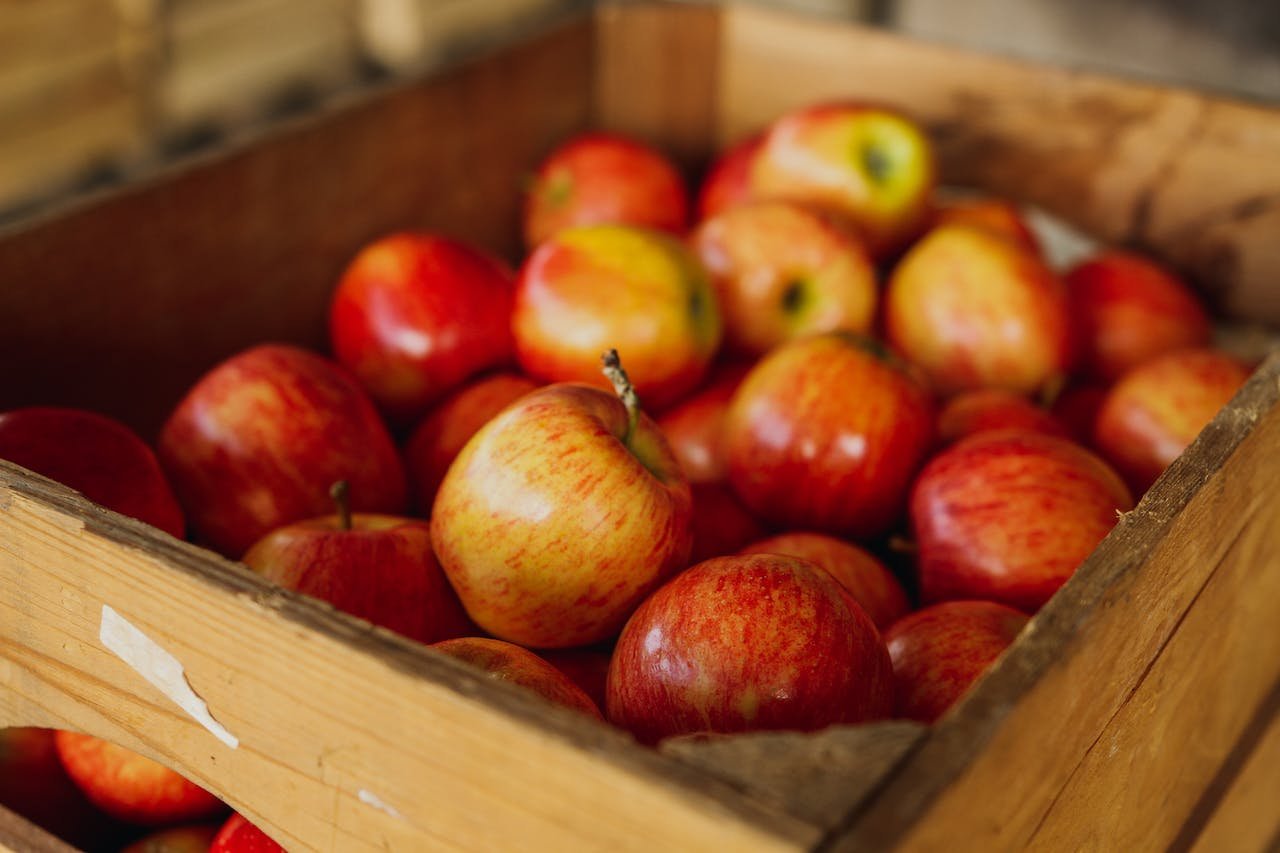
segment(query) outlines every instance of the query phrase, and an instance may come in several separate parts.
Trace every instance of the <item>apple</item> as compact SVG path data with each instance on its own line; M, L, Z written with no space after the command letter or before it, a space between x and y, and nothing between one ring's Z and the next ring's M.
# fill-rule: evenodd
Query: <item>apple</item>
M428 522L388 515L349 513L344 483L337 483L334 489L339 511L336 515L298 522L276 529L251 547L241 561L271 582L326 601L341 610L426 644L474 633L474 629L433 554Z
M484 424L508 405L539 386L532 379L512 373L497 373L476 380L456 391L429 413L414 430L405 448L406 464L418 507L425 513L429 510L437 490L449 466L470 437Z
M985 601L949 601L927 607L898 620L883 635L892 662L895 682L895 715L930 725L945 713L995 661L1015 639L1030 619L1026 614L1001 604Z
M1070 438L1082 444L1092 444L1094 423L1108 392L1108 387L1087 380L1070 383L1057 395L1050 408L1051 413L1057 421L1066 427Z
M988 430L1008 428L1026 429L1064 438L1072 437L1066 426L1049 412L1033 404L1023 396L1002 389L988 388L963 392L950 399L943 407L938 418L938 431L940 440L945 443L951 443L965 436Z
M350 483L353 510L396 514L406 509L406 481L398 450L374 407L355 380L340 367L313 353L288 345L264 344L240 353L208 371L186 395L163 426L157 449L198 540L234 559L270 531L293 522L321 516L330 510L328 488L341 479Z
M727 484L718 482L691 483L693 542L688 563L693 564L714 557L732 555L749 543L767 535L764 527L745 507Z
M151 833L121 849L120 853L208 853L210 846L219 830L219 826L198 824L175 827Z
M30 407L0 413L0 457L79 491L87 498L111 510L147 523L179 538L185 534L185 521L180 507L154 453L146 443L124 424L100 414L76 409L52 407Z
M597 706L582 688L561 671L532 652L517 645L496 639L476 637L462 637L432 644L431 648L484 671L495 680L510 682L533 691L550 701L599 719L603 719Z
M594 132L577 135L559 146L541 164L530 183L525 200L524 231L526 246L531 250L565 228L583 225L606 224L624 224L682 233L687 225L688 201L683 179L669 160L656 150L640 142L617 134Z
M717 157L709 169L701 186L697 201L698 220L709 219L736 205L751 200L751 175L754 165L754 159L764 140L764 134L755 134L736 143Z
M1171 272L1152 260L1131 252L1111 248L1087 259L1070 270L1065 276L1074 322L1080 334L1082 370L1105 382L1112 382L1129 370L1155 357L1174 350L1208 346L1211 336L1211 326L1205 310L1189 287Z
M1072 366L1074 340L1066 292L1060 280L1039 257L987 229L964 225L942 225L929 232L909 250L892 273L885 297L885 325L888 341L911 361L921 366L939 391L948 395L977 388L992 387L1030 395L1063 381Z
M617 363L616 352L605 360L618 394L575 383L555 384L524 396L482 427L463 449L447 473L432 508L431 533L437 557L473 621L494 636L531 647L562 648L592 644L613 637L640 601L666 578L686 565L691 543L691 498L688 484L656 424L640 411L636 396Z
M669 736L702 732L725 733L783 729L809 731L837 724L865 722L887 716L892 706L892 673L887 653L873 622L832 577L806 561L772 554L718 557L689 568L654 593L636 611L622 631L607 675L607 718L649 745Z
M758 357L783 342L811 334L836 330L869 331L874 321L878 294L874 267L860 239L831 219L794 203L779 201L761 201L736 206L704 222L691 237L692 248L711 277L724 321L726 343L734 352Z
M1135 493L1144 493L1174 459L1178 457L1248 379L1250 372L1248 367L1225 353L1210 349L1191 349L1168 353L1146 362L1126 373L1108 392L1095 419L1094 444L1125 478Z
M751 170L751 194L758 198L778 198L811 204L848 217L863 235L874 258L881 259L891 255L922 230L932 210L932 195L937 179L936 158L929 138L921 127L902 114L880 106L856 103L831 103L807 107L782 116L768 130Z
M1051 597L1114 526L1120 513L1132 509L1133 501L1122 479L1099 457L1068 440L1025 430L1010 429L977 433L945 449L925 466L915 483L910 500L910 515L916 538L921 597L925 603L962 599L993 600L1032 614Z
M146 757L106 741L87 735L66 731L56 731L55 744L60 759L69 776L94 804L109 815L134 824L154 826L213 817L225 810L225 806L215 796L176 772Z
M218 832L208 849L209 853L284 853L284 848L239 813L234 813Z
M330 303L329 332L335 358L356 377L381 409L396 423L410 424L457 386L480 372L511 363L510 315L514 292L513 274L505 264L473 246L437 235L418 233L398 233L377 240L360 251L345 270Z
M1018 205L1009 200L995 197L981 197L950 200L939 203L934 212L933 225L960 224L983 228L1007 238L1031 253L1042 255L1041 245Z
M730 363L715 367L708 383L700 390L664 413L657 421L683 472L691 483L709 483L723 481L727 475L727 464L724 453L723 436L724 417L731 399L749 369L749 364Z
M542 244L527 260L519 275L513 323L518 361L526 374L548 382L579 381L608 388L598 369L600 353L613 347L623 355L636 388L646 406L656 411L671 405L699 385L722 338L721 318L710 283L691 252L677 239L659 232L626 226L604 225L566 229Z
M885 532L901 512L910 481L933 442L935 416L930 394L907 366L873 340L845 332L820 335L785 344L762 359L743 380L726 414L725 443L731 484L748 509L763 520L783 529L810 529L850 538L870 538Z
M755 542L741 549L740 554L772 553L806 560L822 569L835 579L864 610L878 629L883 630L910 610L908 599L901 585L889 570L871 554L855 545L823 534L799 531L781 534Z
M583 691L592 701L598 711L604 707L606 680L613 649L611 645L566 649L553 649L542 652L540 656L563 674Z

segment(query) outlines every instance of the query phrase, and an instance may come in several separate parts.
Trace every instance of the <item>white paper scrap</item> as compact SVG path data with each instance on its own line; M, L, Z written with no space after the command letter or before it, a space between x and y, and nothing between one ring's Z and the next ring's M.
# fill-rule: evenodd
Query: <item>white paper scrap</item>
M179 660L130 623L109 605L103 604L100 628L100 640L105 647L123 660L146 680L179 706L223 743L233 749L238 748L238 739L212 717L206 703L192 689L186 678L183 666Z
M358 794L358 798L361 802L371 806L380 810L395 818L403 820L404 818L402 814L375 794L366 789L359 789Z

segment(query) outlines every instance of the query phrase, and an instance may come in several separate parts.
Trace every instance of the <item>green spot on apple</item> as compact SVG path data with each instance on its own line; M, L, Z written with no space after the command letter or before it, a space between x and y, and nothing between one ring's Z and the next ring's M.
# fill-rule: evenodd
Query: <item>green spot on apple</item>
M573 180L568 171L560 170L550 175L546 181L542 192L545 202L551 207L561 207L570 201L573 190Z
M781 298L781 308L786 315L791 316L799 312L803 307L806 301L807 289L803 280L795 278L786 285Z
M888 181L891 176L893 163L885 150L878 144L871 142L860 144L858 153L859 159L866 173L874 184L882 185Z

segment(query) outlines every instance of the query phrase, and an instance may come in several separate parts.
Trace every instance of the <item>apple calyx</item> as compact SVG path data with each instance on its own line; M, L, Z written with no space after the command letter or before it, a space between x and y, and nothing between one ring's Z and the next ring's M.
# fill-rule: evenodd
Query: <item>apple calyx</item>
M340 480L333 483L329 491L330 496L336 506L341 531L350 531L352 527L352 518L349 501L349 485L347 480Z
M627 414L627 427L622 439L623 444L630 449L639 418L640 406L638 396L621 363L617 350L612 348L601 355L602 371L613 387L615 392L623 404Z

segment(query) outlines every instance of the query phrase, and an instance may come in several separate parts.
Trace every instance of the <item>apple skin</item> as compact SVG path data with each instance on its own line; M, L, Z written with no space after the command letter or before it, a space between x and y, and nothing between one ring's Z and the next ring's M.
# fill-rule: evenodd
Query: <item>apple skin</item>
M946 395L988 386L1026 395L1034 394L1049 384L1062 381L1071 368L1075 344L1066 292L1060 280L1037 256L986 229L963 225L944 225L933 229L910 249L892 273L885 297L885 328L888 341L908 359L921 367L939 391Z
M182 511L157 458L149 446L123 423L93 412L59 407L30 407L0 413L0 457L75 489L90 500L116 512L142 521L181 539L185 534L185 521Z
M693 507L693 543L688 563L692 565L710 558L735 554L746 545L765 536L767 532L759 520L748 511L726 483L691 483Z
M705 732L729 733L759 730L816 730L833 724L856 723L886 717L892 706L892 671L883 641L867 615L833 578L806 561L770 554L714 558L686 570L649 597L626 624L615 650L607 680L607 718L649 745L669 736Z
M176 772L148 758L106 741L91 736L65 731L57 731L54 736L57 752L69 776L98 808L112 816L130 823L147 826L155 826L214 817L227 809L215 796Z
M806 560L822 569L835 579L862 608L881 632L910 611L910 607L905 591L890 571L874 556L853 544L822 534L799 531L780 534L754 543L740 550L740 554L772 553Z
M329 487L338 480L348 481L353 511L398 514L406 509L406 481L399 453L379 415L356 381L338 366L315 354L288 345L264 344L245 351L210 370L184 397L162 428L158 446L160 461L176 489L197 540L234 559L267 533L286 524L320 516L330 511Z
M152 833L137 841L121 849L120 853L208 853L212 842L219 831L219 826L202 824L175 827Z
M238 813L234 813L218 832L208 849L210 853L285 853L284 848L273 840L264 832Z
M437 557L474 622L494 636L531 647L560 648L587 645L613 637L640 601L663 580L686 565L692 538L690 488L657 426L641 412L629 444L624 444L628 419L626 408L614 394L579 384L563 383L539 389L518 400L477 432L452 464L436 496L431 519L431 534Z
M569 649L547 650L539 654L543 659L557 669L584 692L592 700L598 712L605 704L607 672L614 648L610 645Z
M951 601L930 606L902 618L885 632L884 638L893 666L895 685L895 715L930 725L943 715L995 661L1016 638L1030 619L1026 614L1001 604L985 601Z
M1009 200L995 197L952 200L940 203L934 212L933 223L935 227L944 224L962 224L983 228L1007 238L1026 250L1038 256L1042 256L1042 249L1034 231L1029 226L1019 206Z
M429 511L436 492L449 466L473 434L490 419L516 400L538 387L537 383L526 377L511 373L497 373L476 380L456 391L429 413L414 430L405 448L406 465L416 504L424 515Z
M738 205L701 224L690 238L691 246L712 279L725 325L725 343L733 352L757 358L781 343L811 334L843 329L867 333L874 323L878 294L874 265L858 237L829 218L792 202L763 201Z
M764 133L751 136L736 143L717 157L706 174L698 194L697 207L699 220L709 219L737 205L751 200L751 175L754 165L754 159L764 141Z
M938 418L939 439L946 445L969 435L983 431L1010 428L1025 429L1065 438L1073 438L1068 428L1049 412L1035 405L1020 395L999 389L978 389L956 395L943 406Z
M1082 371L1104 382L1113 382L1129 370L1155 357L1174 350L1203 347L1209 345L1212 331L1207 313L1190 288L1172 273L1153 261L1134 253L1113 249L1102 252L1076 266L1065 275L1075 323L1080 335Z
M356 513L351 516L351 529L344 529L338 515L292 523L274 531L249 548L241 561L271 582L329 602L338 609L427 644L476 632L433 554L428 522L394 516Z
M1070 383L1054 400L1050 410L1055 419L1066 427L1071 438L1082 444L1092 446L1095 421L1109 390L1107 386L1088 381Z
M513 683L533 691L549 701L602 720L603 716L597 706L582 688L557 668L529 650L505 641L478 637L464 637L432 644L431 648L484 671L493 679Z
M330 303L329 332L335 358L357 378L378 406L396 423L410 424L451 390L476 374L511 363L513 350L509 323L514 294L513 272L499 260L460 241L423 233L396 233L373 242L360 251L345 270Z
M611 348L617 349L644 405L654 412L673 404L699 385L722 338L721 317L709 280L689 250L677 239L656 231L602 224L564 230L534 250L519 275L513 324L518 359L524 373L547 382L575 381L608 388L599 368L601 352Z
M847 333L831 333L784 344L760 361L743 380L726 416L725 441L730 481L739 497L756 516L780 529L811 529L847 538L866 539L884 533L900 514L910 482L934 439L935 416L931 395L906 366L872 340Z
M925 603L962 599L996 601L1033 614L1071 575L1117 522L1118 513L1132 509L1132 497L1120 477L1097 456L1068 440L1029 431L1012 429L978 433L960 441L933 458L920 473L911 494L910 513L917 543L921 596Z
M937 179L937 166L932 144L922 128L902 114L873 104L831 103L807 107L781 117L768 130L751 170L751 194L759 199L778 198L810 204L847 217L863 235L873 257L879 260L892 255L924 227L932 210L932 195Z
M525 199L524 228L526 247L531 250L564 229L575 226L613 223L639 226L680 234L686 228L688 217L688 198L683 179L668 159L656 150L635 140L616 134L595 132L581 134L562 144L547 157L535 173Z
M682 470L691 484L720 482L727 477L727 466L723 444L724 418L733 395L750 368L748 364L730 363L715 367L709 380L703 388L664 413L656 420Z
M1136 494L1145 493L1170 463L1179 456L1248 379L1250 368L1226 354L1212 349L1192 349L1168 353L1148 361L1128 372L1110 389L1096 417L1094 428L1094 444L1103 456L1115 466Z

